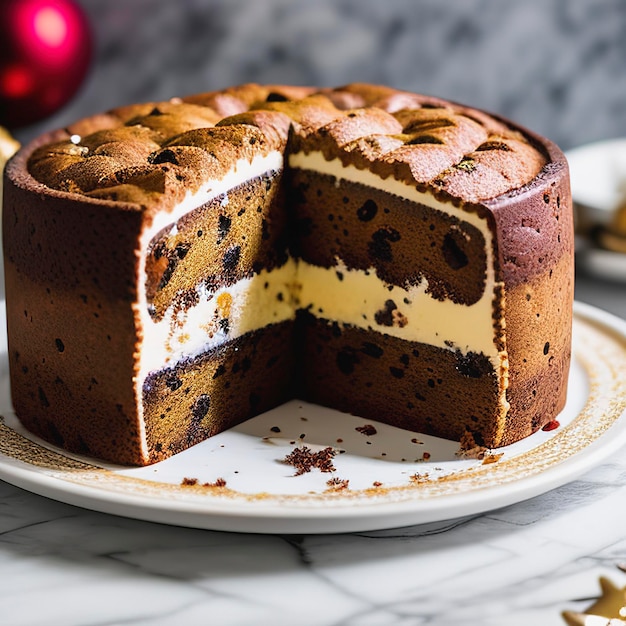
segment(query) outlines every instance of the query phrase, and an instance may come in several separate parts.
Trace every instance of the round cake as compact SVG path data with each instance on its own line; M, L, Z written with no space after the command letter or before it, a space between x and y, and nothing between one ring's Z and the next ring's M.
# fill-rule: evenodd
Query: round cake
M555 419L565 402L570 359L573 286L573 231L568 169L563 154L554 144L505 120L465 106L379 86L358 84L322 89L251 84L164 102L122 107L44 136L17 152L6 168L3 219L11 392L16 413L28 429L59 447L118 463L143 465L158 461L295 397L406 429L491 448L515 442Z

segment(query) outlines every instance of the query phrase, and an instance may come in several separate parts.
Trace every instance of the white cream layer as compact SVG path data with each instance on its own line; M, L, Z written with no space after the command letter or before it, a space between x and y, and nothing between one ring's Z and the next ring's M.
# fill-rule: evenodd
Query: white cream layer
M296 262L290 259L286 264L271 271L264 270L254 276L240 280L232 285L209 293L203 285L197 287L198 303L188 310L178 310L173 306L168 307L162 320L145 325L144 351L149 345L151 362L149 366L152 371L171 366L187 358L197 356L226 342L268 325L294 319L296 309L293 299Z
M427 281L408 289L386 284L377 277L374 270L349 270L340 262L332 268L325 268L290 259L284 266L240 280L233 285L209 292L202 286L198 286L198 304L187 310L179 310L172 305L161 320L145 326L144 350L149 346L152 370L173 366L179 361L197 356L228 341L271 324L294 319L297 308L304 308L316 317L397 337L407 341L427 343L442 348L478 352L494 357L498 355L493 340L493 328L481 319L479 308L435 300L426 293ZM385 310L387 323L376 321ZM389 301L393 302L393 310L389 310Z
M408 289L383 282L376 275L376 270L349 270L341 263L330 269L299 262L296 282L301 286L299 300L301 308L307 308L315 317L327 319L392 336L408 341L426 343L440 348L482 353L497 359L498 351L494 342L494 332L490 316L485 322L483 306L456 304L450 300L434 300L426 291L429 285L425 279L419 284ZM383 312L389 312L383 318L391 318L391 325L377 321Z

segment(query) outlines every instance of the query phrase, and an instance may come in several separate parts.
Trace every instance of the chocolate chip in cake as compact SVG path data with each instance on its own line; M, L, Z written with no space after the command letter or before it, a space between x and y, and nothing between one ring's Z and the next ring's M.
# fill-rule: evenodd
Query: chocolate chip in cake
M353 349L345 346L342 350L337 353L336 362L339 369L343 374L347 375L351 374L354 370L354 366L359 362L359 360Z
M361 351L365 354L374 358L380 358L384 352L382 348L378 345L372 342L364 342Z
M461 246L465 240L462 233L457 230L453 230L445 235L441 249L445 261L453 270L457 270L467 266L469 261L467 255L463 250Z
M179 260L181 260L185 258L191 247L191 245L187 243L179 243L175 248L175 253Z
M373 233L372 238L368 245L368 250L370 257L383 261L391 262L393 258L391 244L391 243L399 241L401 238L400 233L396 230L390 227L380 229Z
M237 245L227 250L223 257L223 267L226 273L230 273L234 272L240 260L241 248Z
M232 224L232 219L229 217L224 215L220 215L218 219L217 238L217 244L220 244L222 242L229 232Z
M384 308L376 312L375 317L375 321L380 325L389 327L393 326L394 322L394 317L393 312L398 308L393 300L390 299L385 302Z
M60 353L64 352L65 348L63 341L59 338L57 338L56 337L55 342L57 349Z
M48 399L42 387L40 385L38 388L38 394L39 400L41 405L46 408L50 406L49 400Z
M210 408L210 398L208 394L200 394L196 400L192 408L192 413L195 422L201 421L207 414Z
M372 220L376 215L378 211L378 206L372 199L368 199L357 211L357 216L360 221L367 222Z
M469 352L465 355L459 352L457 354L457 359L456 368L459 373L470 378L479 378L485 375L493 374L493 368L487 356L482 353Z
M183 383L181 379L177 376L173 375L168 378L167 378L165 382L166 386L171 390L169 391L175 391L181 387Z

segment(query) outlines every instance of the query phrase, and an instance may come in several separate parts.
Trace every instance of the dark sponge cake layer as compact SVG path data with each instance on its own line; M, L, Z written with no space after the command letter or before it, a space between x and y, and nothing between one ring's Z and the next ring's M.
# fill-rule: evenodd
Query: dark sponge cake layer
M458 440L468 431L477 443L490 446L496 438L495 427L498 410L498 380L489 359L481 354L471 353L467 355L421 343L409 342L390 336L317 318L301 311L297 320L300 326L300 353L308 355L301 362L301 397L306 400L412 431Z
M189 359L171 368L151 374L146 378L143 388L143 400L149 458L151 463L162 460L245 420L277 406L294 397L295 353L288 346L293 346L294 323L289 321L272 325L237 338L194 359Z
M298 247L297 254L311 264L324 267L333 267L340 260L350 269L368 270L374 268L379 278L387 283L404 287L415 285L425 278L428 282L427 292L437 299L447 298L462 304L473 304L483 295L486 271L485 240L483 235L474 225L435 209L358 183L342 180L339 188L337 178L304 170L292 170L290 174L292 190L290 200L295 216Z
M150 243L146 260L147 283L146 288L147 298L153 317L158 321L174 300L182 309L195 304L197 284L205 283L207 290L212 291L218 286L228 286L251 274L285 264L288 257L287 213L284 208L284 193L281 187L281 172L272 171L239 185L184 215L174 224L167 227L154 237Z

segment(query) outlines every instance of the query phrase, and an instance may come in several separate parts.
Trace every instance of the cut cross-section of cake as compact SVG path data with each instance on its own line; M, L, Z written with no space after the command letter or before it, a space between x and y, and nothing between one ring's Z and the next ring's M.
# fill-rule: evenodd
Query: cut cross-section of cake
M365 84L327 89L248 85L169 102L120 108L39 139L19 153L8 166L4 216L11 384L16 413L30 430L67 449L130 465L156 462L294 397L409 429L489 447L502 446L527 436L555 417L564 405L570 356L573 250L571 203L567 167L562 153L550 142L485 113L436 99Z

